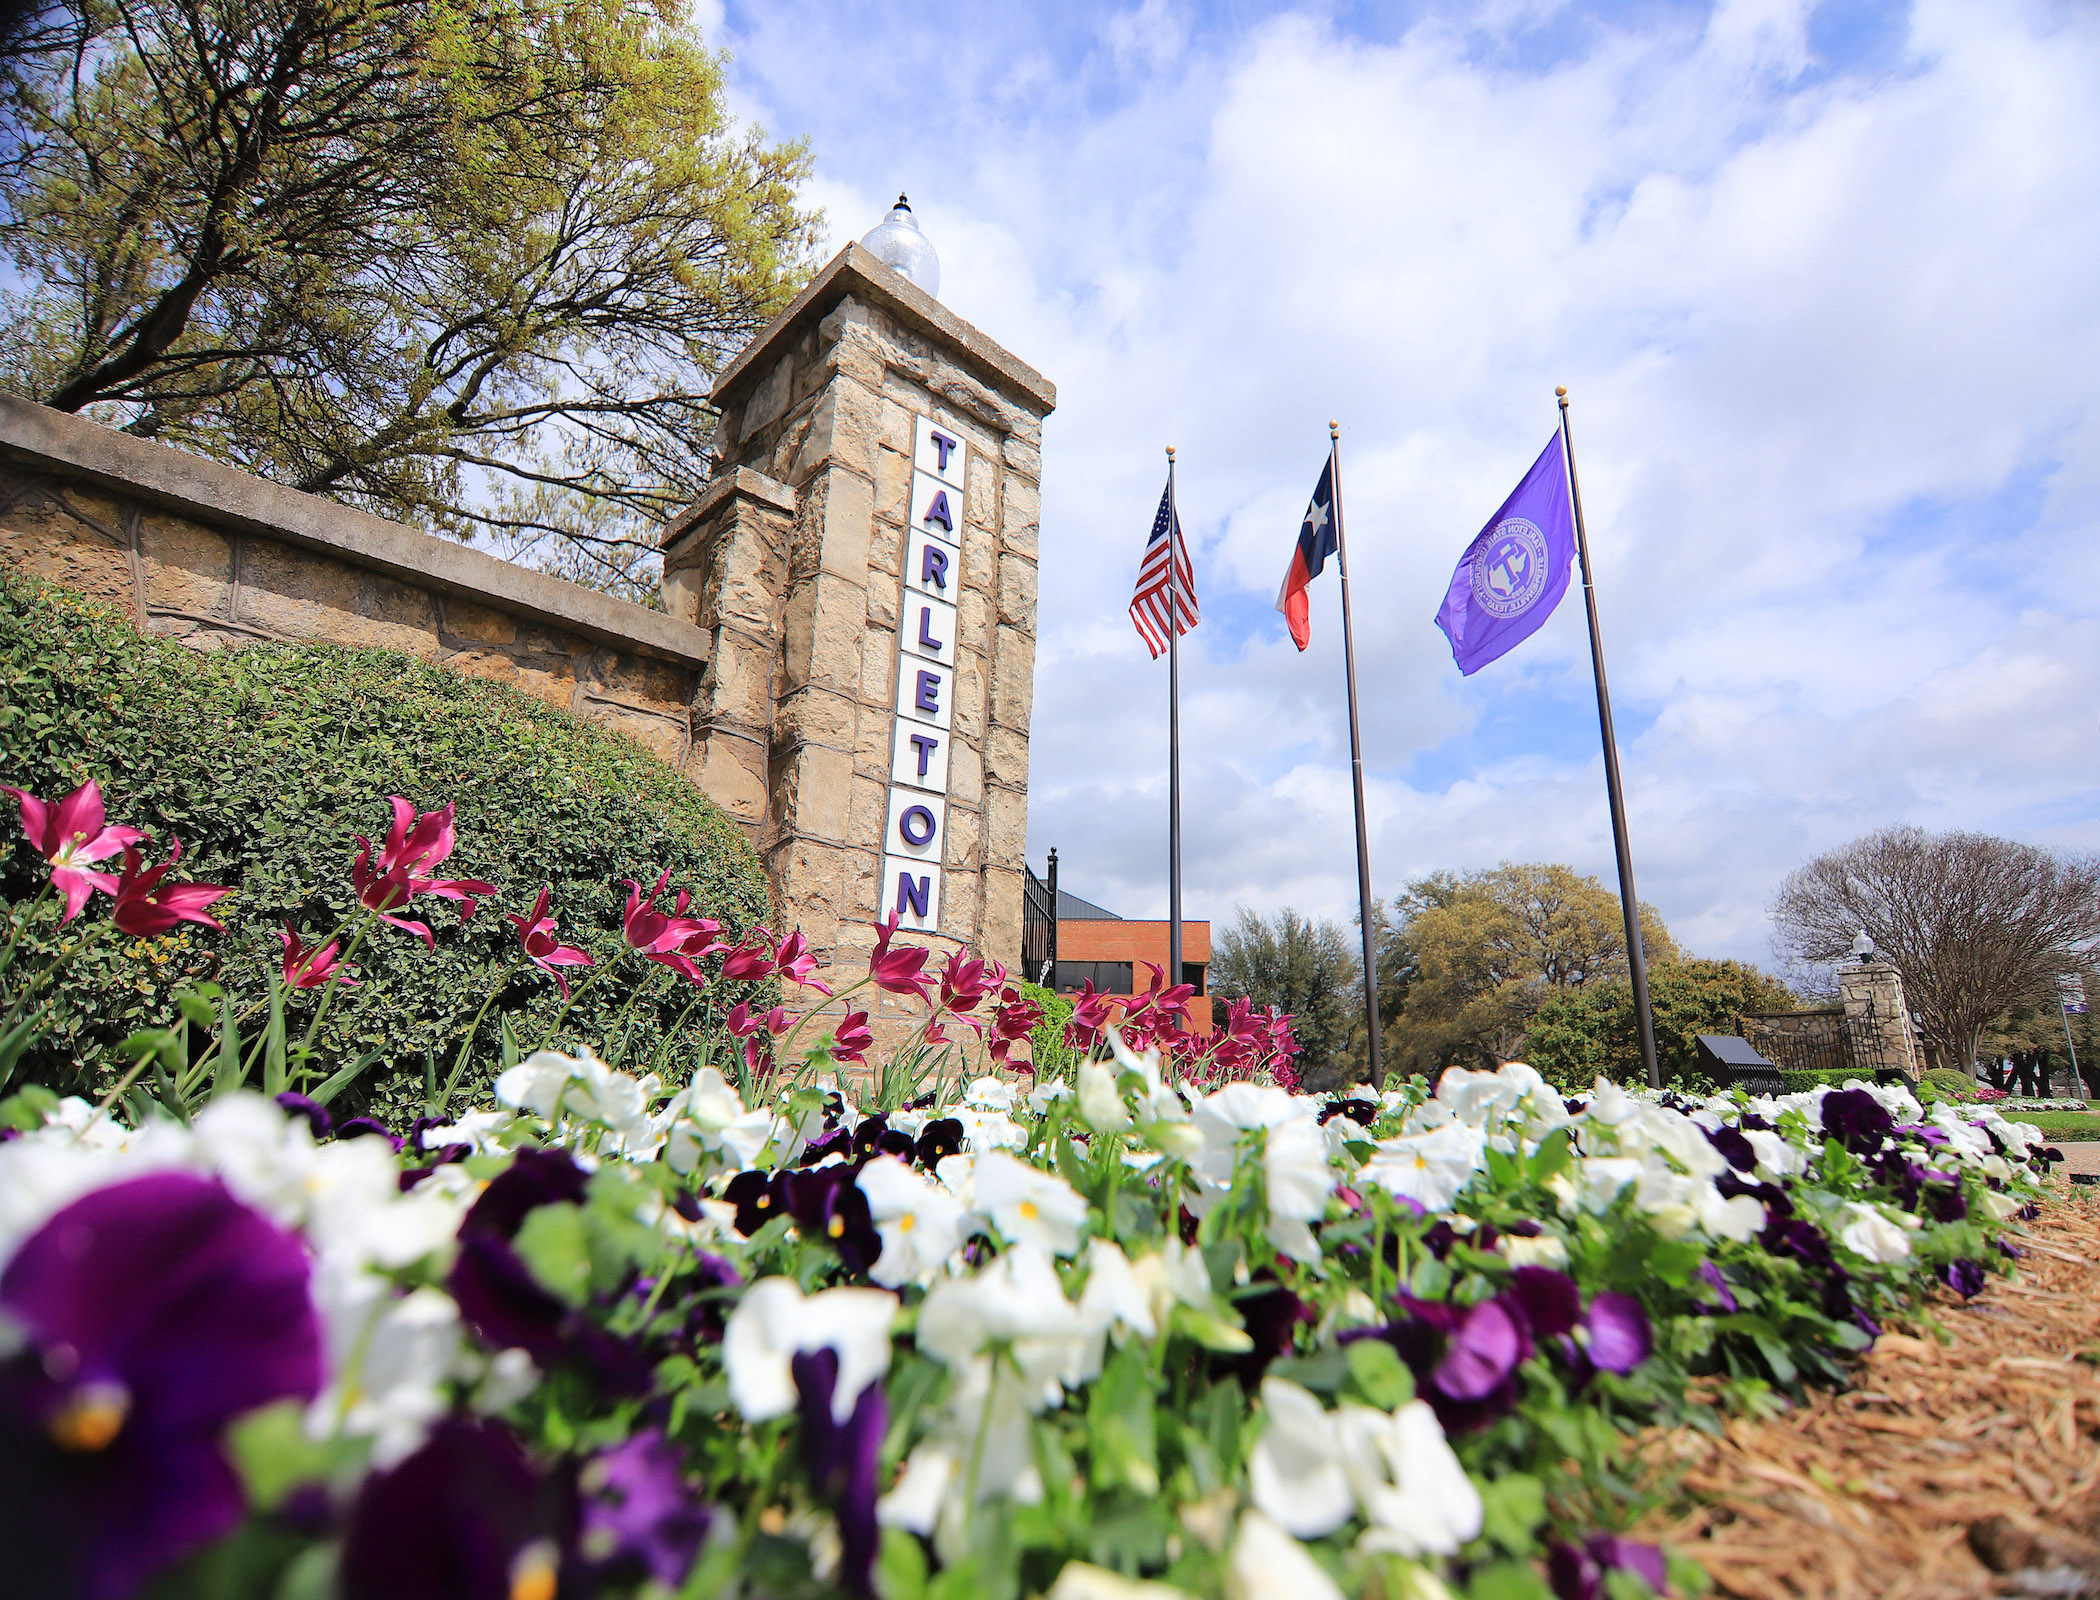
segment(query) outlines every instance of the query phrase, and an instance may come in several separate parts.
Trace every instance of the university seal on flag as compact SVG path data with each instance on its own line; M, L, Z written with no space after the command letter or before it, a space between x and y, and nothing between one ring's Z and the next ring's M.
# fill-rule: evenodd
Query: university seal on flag
M1471 562L1471 586L1476 606L1494 618L1512 618L1528 610L1542 595L1548 583L1550 564L1545 534L1527 518L1511 517L1497 524L1492 537L1482 543Z

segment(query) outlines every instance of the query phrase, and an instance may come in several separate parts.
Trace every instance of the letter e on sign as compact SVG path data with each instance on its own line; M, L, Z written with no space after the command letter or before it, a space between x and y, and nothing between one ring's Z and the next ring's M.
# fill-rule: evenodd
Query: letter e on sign
M907 652L900 652L898 690L895 707L900 716L943 730L948 729L952 721L955 675L951 669Z

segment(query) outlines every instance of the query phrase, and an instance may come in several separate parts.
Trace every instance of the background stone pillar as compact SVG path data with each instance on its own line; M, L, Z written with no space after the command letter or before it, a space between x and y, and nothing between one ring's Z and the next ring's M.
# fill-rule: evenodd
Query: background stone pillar
M909 938L941 947L967 946L1018 967L1036 618L1042 421L1056 403L1050 382L862 249L849 244L725 372L712 396L721 410L717 478L666 537L666 606L712 633L717 647L694 712L693 772L706 791L752 828L787 922L805 930L821 962L858 968L895 886L881 881L902 673L909 667L904 596L916 449L928 423L967 449L967 474L952 503L957 635L941 689L950 696L938 919ZM762 797L756 751L764 739Z

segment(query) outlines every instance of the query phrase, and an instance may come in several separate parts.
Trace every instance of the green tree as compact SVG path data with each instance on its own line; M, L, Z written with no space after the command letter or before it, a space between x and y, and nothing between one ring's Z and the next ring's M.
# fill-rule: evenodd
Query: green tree
M1388 1072L1431 1076L1449 1064L1484 1067L1517 1057L1539 1007L1556 994L1584 989L1627 975L1623 919L1617 895L1596 880L1554 863L1507 863L1461 876L1437 875L1413 885L1399 900L1389 942L1404 963L1404 1003L1396 1015L1385 1012ZM1643 950L1652 970L1677 958L1677 950L1658 914L1641 907Z
M1268 918L1249 908L1237 907L1233 924L1216 937L1209 980L1212 992L1223 999L1247 999L1259 1008L1277 1007L1292 1015L1300 1048L1299 1070L1307 1088L1328 1089L1348 1081L1359 1064L1353 1046L1361 1034L1362 983L1360 961L1343 929L1331 921L1314 921L1287 907Z
M2010 1008L2050 988L2059 974L2082 970L2100 930L2100 856L2060 853L1987 835L1887 827L1812 860L1787 878L1772 908L1777 949L1801 964L1826 965L1842 959L1863 930L1879 955L1896 968L1937 1065L1958 1068L1973 1077L1984 1030Z
M1793 1009L1799 1000L1787 987L1755 967L1739 961L1686 958L1660 964L1649 972L1649 990L1659 1060L1664 1079L1696 1077L1696 1034L1737 1032L1741 1015ZM1624 1083L1645 1082L1630 980L1614 979L1549 995L1531 1020L1522 1047L1524 1058L1555 1084L1568 1089L1586 1089L1599 1075Z
M705 475L711 374L784 304L807 269L815 219L794 200L808 154L733 127L724 104L721 60L694 41L674 0L57 0L32 48L0 57L0 235L19 279L4 301L13 332L0 346L0 385L436 532L480 536L616 590L647 592L650 533L692 497Z

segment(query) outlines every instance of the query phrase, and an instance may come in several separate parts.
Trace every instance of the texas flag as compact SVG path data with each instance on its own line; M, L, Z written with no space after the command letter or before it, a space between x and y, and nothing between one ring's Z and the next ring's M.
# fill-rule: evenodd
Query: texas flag
M1339 548L1334 518L1333 460L1331 455L1315 490L1298 534L1292 560L1275 606L1285 616L1293 641L1301 652L1307 648L1310 638L1308 584L1322 572L1327 557Z

